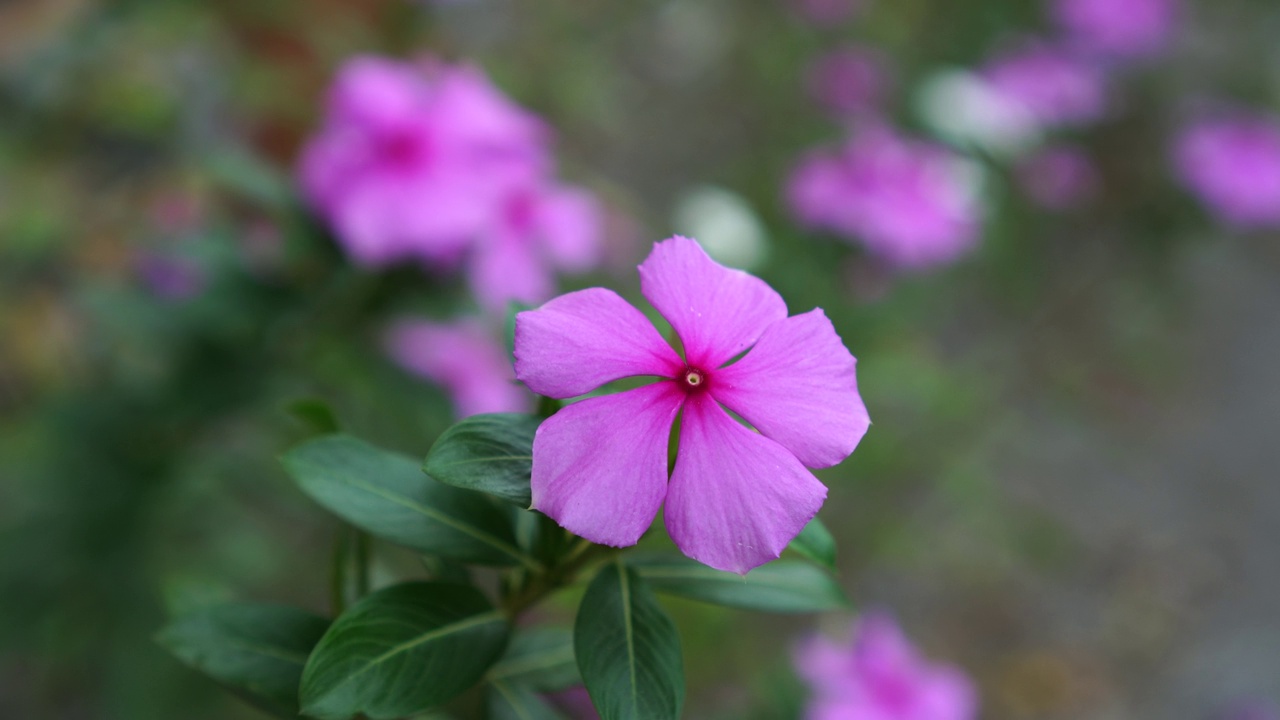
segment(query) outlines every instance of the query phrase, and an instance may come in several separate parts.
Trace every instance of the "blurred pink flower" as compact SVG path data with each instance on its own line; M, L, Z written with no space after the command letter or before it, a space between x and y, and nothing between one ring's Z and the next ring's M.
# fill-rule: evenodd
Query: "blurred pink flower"
M793 10L803 19L815 25L824 26L832 26L837 25L851 18L861 4L861 0L789 0Z
M983 73L993 89L1007 100L1020 104L1044 127L1086 124L1100 119L1107 109L1107 77L1101 66L1067 49L1042 42L1033 42L997 56L986 65Z
M836 643L822 635L813 636L802 642L795 653L797 672L811 688L813 695L805 716L809 720L973 720L977 715L977 696L973 685L963 673L953 667L932 663L919 656L890 616L868 612L852 628L850 643Z
M1095 193L1099 182L1096 169L1091 159L1080 149L1067 146L1053 146L1044 148L1022 161L1016 169L1017 178L1024 191L1035 203L1048 210L1062 211L1077 206Z
M550 166L546 130L536 118L509 101L491 85L480 70L469 66L419 65L372 57L359 57L345 63L330 91L324 127L304 148L299 173L304 192L315 209L331 223L340 243L356 263L375 268L412 259L439 266L456 264L470 243L488 226L509 191L540 179Z
M854 46L847 46L818 56L810 66L807 75L808 90L815 102L828 111L840 117L876 111L880 107L887 85L884 58L872 49Z
M715 263L694 240L676 237L657 244L640 268L641 292L675 330L685 350L682 359L643 314L610 290L593 288L563 295L516 318L515 349L517 377L536 393L558 399L573 398L625 377L657 376L658 382L569 404L539 426L533 444L532 505L570 531L597 543L619 547L636 544L665 502L664 520L672 540L685 554L713 568L742 574L775 558L819 511L827 491L808 469L836 465L853 451L870 424L856 385L855 362L821 309L788 318L784 300L762 280ZM679 448L668 483L668 441L675 418L683 410ZM726 408L753 425L757 433L728 415Z
M1179 11L1177 0L1054 0L1051 11L1054 18L1073 44L1085 50L1119 58L1132 58L1155 55L1166 48L1177 28Z
M1174 161L1178 175L1184 184L1226 223L1243 228L1280 228L1280 123L1269 117L1238 114L1233 116L1201 120L1184 129L1177 138L1174 149Z
M385 334L384 345L389 356L406 370L443 387L451 397L457 418L461 418L480 413L505 412L528 412L532 407L532 397L517 384L506 350L484 324L474 319L465 319L450 323L405 319L392 324Z
M1254 700L1235 703L1219 716L1221 720L1280 720L1280 715L1275 706L1263 701Z
M575 273L593 268L601 261L603 211L594 195L581 189L548 184L520 189L508 194L494 219L494 224L478 240L470 260L468 274L472 292L484 308L495 314L503 313L509 301L536 303L548 299L556 289L554 270Z
M174 302L189 300L203 293L209 283L209 275L205 267L195 259L175 252L159 252L153 251L141 253L135 258L134 269L137 276L150 292L159 299Z
M882 128L861 131L839 151L818 151L802 159L790 178L786 192L792 211L801 223L811 228L828 230L862 243L870 253L902 269L921 269L951 262L970 250L977 243L982 213L972 188L960 171L961 158L943 146L925 141L906 138Z

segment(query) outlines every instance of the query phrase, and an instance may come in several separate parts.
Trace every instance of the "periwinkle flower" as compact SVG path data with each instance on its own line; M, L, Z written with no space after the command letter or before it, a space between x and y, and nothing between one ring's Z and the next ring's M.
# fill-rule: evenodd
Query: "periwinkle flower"
M1017 177L1023 190L1037 205L1048 210L1059 211L1068 209L1081 203L1096 191L1098 183L1097 171L1091 159L1078 148L1062 145L1043 148L1020 163L1016 170Z
M384 343L387 353L395 362L408 371L443 387L451 398L457 418L461 418L480 413L505 412L526 412L532 408L532 397L517 385L503 344L477 319L465 319L449 323L405 319L393 323L385 334Z
M1041 42L1032 42L997 56L986 65L983 74L992 88L1008 101L1019 103L1044 127L1080 125L1096 121L1103 116L1107 105L1107 80L1105 70L1087 58L1064 47Z
M870 253L901 269L922 269L948 263L972 249L979 236L981 210L959 156L939 144L907 138L883 128L861 132L839 150L814 152L801 161L788 181L787 196L793 212L801 223L811 228L829 230L851 240L860 241Z
M1117 58L1134 58L1154 55L1165 49L1176 30L1179 12L1177 0L1054 0L1051 11L1056 22L1074 45L1086 50Z
M546 130L537 118L513 104L491 85L480 70L469 66L419 65L372 57L359 57L345 63L330 91L323 129L304 147L299 176L305 195L316 211L330 223L345 251L360 266L375 267L416 260L435 267L452 267L476 238L489 227L510 190L537 182L550 168Z
M977 714L977 694L972 684L959 669L930 662L919 655L890 616L879 613L867 613L853 626L849 643L836 643L824 636L811 636L798 647L795 657L797 671L811 688L812 698L805 715L806 720L973 720Z
M1271 118L1240 113L1232 116L1201 120L1184 129L1177 138L1174 150L1174 162L1180 180L1226 223L1239 228L1280 228L1280 123Z
M199 295L207 288L210 279L206 268L194 259L177 253L149 252L139 255L135 262L135 269L139 278L152 294L162 300L174 302L189 300Z
M838 117L847 117L876 111L881 106L887 83L884 59L872 49L855 46L847 46L820 55L814 59L808 70L806 79L809 93L816 103Z
M532 505L572 532L601 545L635 545L665 502L664 520L672 540L687 555L716 569L743 573L777 557L823 505L827 490L808 469L836 465L852 452L870 424L855 378L855 362L821 309L788 318L784 300L762 280L715 263L695 241L678 236L657 244L639 268L642 294L671 325L684 347L683 358L667 344L645 316L611 290L595 288L569 293L516 317L515 375L537 394L562 399L579 396L623 377L654 376L657 382L614 394L592 397L566 406L539 426L533 446ZM677 416L682 414L677 457L668 483L668 439ZM740 423L726 411L732 411L759 431Z

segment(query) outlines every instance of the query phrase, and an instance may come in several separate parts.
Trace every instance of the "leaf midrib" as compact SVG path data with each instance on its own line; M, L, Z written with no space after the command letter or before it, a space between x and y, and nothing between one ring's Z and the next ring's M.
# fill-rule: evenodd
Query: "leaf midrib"
M395 656L418 646L468 629L497 621L505 621L505 616L499 611L495 610L473 616L466 620L438 627L410 640L400 643L382 654L374 658L357 671L347 676L343 682L344 686L371 669L385 662Z
M631 592L627 568L618 562L617 568L620 580L620 593L623 605L623 615L631 690L631 703L633 710L633 716L638 716L639 712L638 703L638 685L636 671L636 659L635 655Z

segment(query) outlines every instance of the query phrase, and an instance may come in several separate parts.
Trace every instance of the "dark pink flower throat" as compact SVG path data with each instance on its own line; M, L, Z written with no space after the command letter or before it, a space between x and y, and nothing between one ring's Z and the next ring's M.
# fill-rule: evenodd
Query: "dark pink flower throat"
M682 372L676 378L677 383L684 389L686 393L705 392L710 380L710 375L706 372L697 368L686 366Z

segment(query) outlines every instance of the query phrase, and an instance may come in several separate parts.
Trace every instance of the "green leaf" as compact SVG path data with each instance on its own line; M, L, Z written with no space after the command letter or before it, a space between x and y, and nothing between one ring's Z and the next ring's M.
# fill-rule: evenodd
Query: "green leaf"
M514 353L516 317L519 313L532 309L535 307L520 301L513 300L508 302L504 322L504 335L505 347L509 357L514 363Z
M685 690L679 635L674 625L636 571L618 562L604 567L588 587L579 608L574 631L574 645L578 666L593 703L603 720L673 720L680 716Z
M287 404L286 409L288 413L311 430L313 434L320 435L340 432L340 426L336 414L328 404L322 400L310 397L297 399Z
M816 612L848 608L849 603L840 587L829 574L805 561L777 560L752 570L745 577L711 568L682 556L663 555L659 556L632 556L629 560L640 574L657 592L675 595L720 605L756 610L785 613Z
M424 470L438 481L457 487L487 493L524 508L531 505L530 479L533 437L541 420L529 415L503 413L474 415L463 420L445 431L438 439L427 455Z
M518 685L545 692L560 690L582 682L575 661L572 632L566 628L541 627L520 632L515 635L502 659L490 669L487 678L490 682L503 682L509 685Z
M835 568L837 546L834 538L822 522L816 516L787 547L804 557L829 569Z
M279 717L296 718L299 712L298 687L307 658L330 624L326 620L295 608L260 604L232 604L211 607L187 614L174 620L157 635L157 641L185 664L207 675L253 704Z
M417 582L392 586L369 595L338 618L317 645L306 666L301 683L302 713L326 720L351 717L360 713L377 720L415 714L452 699L479 681L504 650L510 630L506 616L494 609L479 591L469 586L430 582Z
M564 716L545 701L532 688L503 681L494 681L490 683L489 702L490 717L494 720L564 720Z
M347 435L329 435L309 441L285 453L281 461L305 493L334 514L377 537L443 558L490 565L524 564L534 570L542 565L517 548L511 522L501 508L482 495L443 485L424 475L411 458L377 448Z

